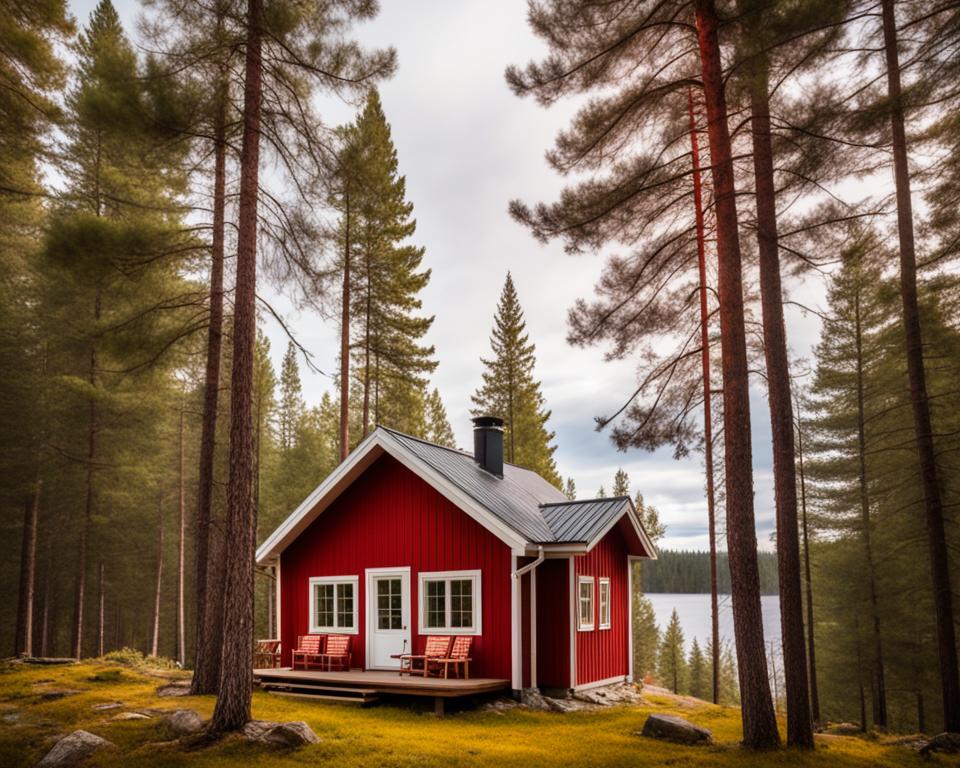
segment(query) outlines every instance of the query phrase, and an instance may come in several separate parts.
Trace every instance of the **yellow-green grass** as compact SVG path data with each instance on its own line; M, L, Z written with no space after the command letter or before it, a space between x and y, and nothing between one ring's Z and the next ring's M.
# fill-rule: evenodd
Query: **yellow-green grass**
M76 665L45 667L18 665L0 670L0 767L33 766L59 737L81 727L113 742L118 748L97 753L86 765L109 766L223 766L243 764L269 767L328 764L343 768L354 766L524 766L729 766L890 766L931 765L908 748L876 739L836 736L819 738L813 755L790 750L756 754L739 749L740 725L737 709L648 694L644 705L562 714L511 709L502 714L478 709L456 712L438 721L427 707L380 705L366 709L255 692L252 712L257 719L307 722L323 741L317 745L281 752L233 738L190 751L171 739L156 717L149 720L111 721L118 712L146 708L191 708L209 718L214 704L213 697L159 698L155 690L166 680L137 669L99 661ZM650 712L676 713L713 730L717 744L709 747L681 746L640 737L638 733ZM43 692L55 689L79 691L58 700L43 699ZM117 699L125 708L97 713L92 706ZM933 763L960 764L938 756Z

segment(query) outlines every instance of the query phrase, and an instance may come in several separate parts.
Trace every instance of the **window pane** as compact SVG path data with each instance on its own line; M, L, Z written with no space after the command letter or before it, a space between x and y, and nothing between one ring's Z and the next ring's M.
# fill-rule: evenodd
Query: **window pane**
M344 628L354 629L354 624L353 620L354 590L352 583L341 583L337 585L337 596L338 600L337 611L337 627Z
M314 584L314 601L315 613L314 622L317 627L330 627L334 626L334 584Z
M593 582L579 582L579 589L580 626L589 626L593 625L594 618L593 599Z
M429 628L442 628L446 626L445 621L445 613L446 581L426 581L426 605L425 626Z
M610 626L610 583L602 580L600 583L600 622L602 626Z
M473 581L469 579L459 579L450 581L451 597L451 627L464 628L471 628L473 624L472 591Z

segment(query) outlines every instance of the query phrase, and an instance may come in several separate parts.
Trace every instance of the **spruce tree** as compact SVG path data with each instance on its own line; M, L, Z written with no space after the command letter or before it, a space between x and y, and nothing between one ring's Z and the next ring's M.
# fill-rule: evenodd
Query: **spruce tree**
M282 362L279 381L280 389L280 397L277 409L277 428L280 451L289 452L294 446L300 423L304 415L305 406L302 395L302 388L297 360L297 348L293 342L289 341Z
M634 633L633 644L633 669L636 680L642 681L649 676L656 676L658 668L658 657L660 645L660 630L656 621L656 616L651 601L636 589L633 598Z
M630 496L630 483L628 474L621 468L618 468L613 480L612 493L613 497Z
M530 340L511 274L508 272L498 305L490 340L493 357L489 359L481 358L485 368L482 375L483 383L472 396L474 407L471 412L476 416L485 415L500 417L504 422L504 457L507 461L535 471L560 489L562 484L553 456L557 446L551 444L555 436L546 426L551 414L546 408L539 382L534 378L535 346Z
M577 494L575 482L572 477L568 477L564 487L564 493L567 499L574 502L577 498Z
M428 397L426 403L426 439L437 444L452 448L456 447L455 437L451 428L442 399L437 388L434 388Z
M664 632L659 650L658 665L658 676L662 684L676 694L686 689L688 672L684 644L684 636L675 608Z
M710 681L708 663L701 649L696 636L693 641L688 660L688 692L691 696L705 700L710 694Z

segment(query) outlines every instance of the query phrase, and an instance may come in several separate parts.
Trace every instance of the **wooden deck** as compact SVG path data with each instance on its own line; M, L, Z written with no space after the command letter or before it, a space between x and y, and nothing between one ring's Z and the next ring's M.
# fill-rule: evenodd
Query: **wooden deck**
M391 671L368 671L362 670L340 671L294 670L290 668L254 669L254 677L261 687L270 692L333 700L350 701L362 704L373 703L379 694L384 694L434 698L436 714L442 715L445 699L464 697L504 690L510 686L510 680L487 678L452 679L414 677Z

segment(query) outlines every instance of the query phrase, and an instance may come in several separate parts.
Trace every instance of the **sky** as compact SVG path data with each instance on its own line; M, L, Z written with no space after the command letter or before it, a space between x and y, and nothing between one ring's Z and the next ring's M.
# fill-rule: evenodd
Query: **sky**
M424 266L432 270L432 279L422 294L423 312L436 318L426 341L435 345L439 365L432 382L442 394L459 446L471 448L470 396L479 384L498 298L508 269L512 273L537 357L536 375L552 415L548 425L556 434L556 460L561 476L574 478L580 498L592 498L602 484L609 493L618 466L629 474L632 488L657 508L668 529L662 547L704 549L708 547L702 456L675 461L669 451L619 453L606 434L595 432L593 417L616 410L636 383L636 362L604 362L604 348L578 349L566 344L566 312L577 298L590 296L604 261L603 255L567 256L559 243L541 245L506 213L509 200L546 201L556 199L563 182L548 166L543 155L573 113L574 104L559 105L548 110L511 94L504 80L504 67L540 57L545 50L526 24L526 3L518 0L383 0L378 18L357 27L353 36L366 47L395 46L399 64L397 74L379 88L418 225L412 242L426 247ZM756 384L751 388L757 527L760 548L770 549L774 520L769 423L765 391ZM337 367L338 325L312 312L296 312L280 291L260 287L319 367L328 374ZM820 331L816 318L788 309L787 331L794 357L808 358ZM355 108L323 96L316 103L324 121L331 125L351 121ZM301 368L305 399L312 404L333 387L330 377ZM269 318L265 328L277 369L288 340L279 324ZM134 36L140 7L137 0L114 0L128 31ZM71 10L82 25L96 0L70 0ZM805 302L822 303L822 293L815 287L806 289Z

